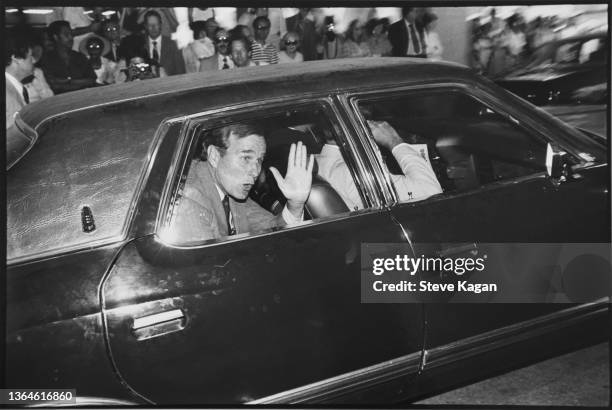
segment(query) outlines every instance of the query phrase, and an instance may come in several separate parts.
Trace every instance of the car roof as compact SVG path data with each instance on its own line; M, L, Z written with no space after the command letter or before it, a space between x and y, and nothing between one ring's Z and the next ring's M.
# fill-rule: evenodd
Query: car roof
M87 89L59 95L25 107L20 114L24 122L35 129L47 120L60 115L64 116L76 111L80 111L102 106L116 105L136 100L172 98L174 103L169 109L169 114L189 114L193 104L181 107L177 96L198 92L199 98L196 111L200 112L234 103L240 103L277 97L334 91L372 86L380 86L411 82L425 82L444 78L473 79L474 76L468 68L458 64L446 62L433 62L422 59L390 57L328 60L294 64L285 64L188 74ZM201 98L203 92L208 92L216 98ZM256 96L245 91L257 90Z

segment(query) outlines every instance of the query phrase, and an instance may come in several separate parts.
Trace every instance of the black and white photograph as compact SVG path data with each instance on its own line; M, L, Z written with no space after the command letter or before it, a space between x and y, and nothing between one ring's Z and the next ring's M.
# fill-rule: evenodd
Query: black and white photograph
M612 315L610 123L610 19L608 2L576 3L478 1L300 1L240 2L224 1L60 2L4 1L5 110L6 267L2 282L4 332L0 406L16 407L200 407L252 405L450 407L456 406L609 407Z

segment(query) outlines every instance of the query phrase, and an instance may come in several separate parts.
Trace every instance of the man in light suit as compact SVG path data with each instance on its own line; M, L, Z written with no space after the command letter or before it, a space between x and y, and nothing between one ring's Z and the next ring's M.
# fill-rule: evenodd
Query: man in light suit
M291 145L286 175L284 179L276 168L269 168L287 202L281 214L274 216L249 198L249 193L260 173L266 149L266 143L262 131L252 124L233 124L212 131L206 138L203 145L206 161L193 160L170 228L178 241L183 243L200 241L243 233L252 233L279 226L296 224L302 221L304 205L310 193L314 160L312 154L308 160L306 147L300 143Z
M34 71L34 62L31 45L26 41L23 36L12 35L5 32L5 86L6 96L5 100L6 104L6 128L8 129L14 122L14 116L24 106L29 103L28 91L21 82L25 78L32 75Z
M426 46L424 41L423 28L416 25L416 9L413 7L402 7L403 19L392 24L389 29L388 38L392 45L392 55L396 56L426 58Z
M215 49L215 53L211 57L205 58L200 60L200 72L207 71L213 71L234 68L234 63L231 58L229 44L230 40L228 32L224 29L218 27L213 37L213 41Z
M168 76L179 74L183 74L186 72L185 65L182 54L175 43L171 38L162 35L161 26L162 22L160 14L154 10L150 10L144 15L145 35L144 46L150 58L158 62Z

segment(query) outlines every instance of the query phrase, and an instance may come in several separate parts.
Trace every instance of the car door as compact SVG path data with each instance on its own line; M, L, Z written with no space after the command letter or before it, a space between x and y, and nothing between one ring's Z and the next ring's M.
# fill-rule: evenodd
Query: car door
M533 303L552 301L551 287L563 280L557 268L564 243L586 242L603 243L600 251L605 251L610 233L606 213L608 206L605 185L607 166L581 160L574 177L556 185L537 163L544 162L545 142L555 142L555 134L543 135L532 126L533 119L503 103L492 94L459 84L406 87L345 96L345 106L353 115L366 139L373 141L367 120L388 120L407 141L427 146L432 166L444 190L442 194L421 200L399 201L384 171L378 181L389 189L387 200L393 215L407 232L416 256L475 254L487 258L487 271L503 277L522 288L505 301L519 302L522 291L525 303L489 303L485 304L459 303L426 303L425 379L430 386L421 389L440 389L449 373L437 373L433 380L426 370L454 362L463 365L460 378L453 371L447 383L456 384L463 377L513 364L508 357L498 357L495 361L481 362L470 368L458 359L481 354L518 341L509 334L519 335L521 341L540 331L533 320L557 320L556 326L570 325L576 312L563 303ZM490 295L475 295L463 299L452 293L453 301L490 302ZM383 162L390 157L388 152L378 156L375 144L371 143L371 157ZM597 309L591 305L579 307L587 316L606 307L600 303ZM488 281L481 275L466 275L467 282ZM523 349L522 359L538 357L532 350L526 357ZM594 321L582 331L593 330ZM442 297L437 302L446 302L451 299ZM549 341L557 347L563 343ZM548 346L543 352L556 350ZM529 298L530 292L539 296Z
M263 402L370 401L391 400L405 393L405 386L419 369L423 332L421 305L361 304L359 246L361 242L394 242L402 240L402 229L380 205L376 192L370 187L357 142L353 140L329 97L254 106L177 121L166 137L176 139L176 152L172 158L155 163L140 206L140 222L136 222L136 239L123 248L102 287L104 316L110 352L117 372L133 393L150 402L167 404ZM243 234L189 244L172 242L167 234L174 201L185 178L183 171L197 147L197 132L221 121L231 122L248 115L251 119L266 115L268 109L294 111L299 104L314 105L331 123L359 181L365 181L362 190L368 209L307 221L297 226L255 234Z

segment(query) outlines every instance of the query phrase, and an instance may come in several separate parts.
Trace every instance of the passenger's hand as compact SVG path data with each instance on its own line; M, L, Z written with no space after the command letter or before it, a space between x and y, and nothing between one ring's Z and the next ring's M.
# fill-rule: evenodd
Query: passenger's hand
M291 144L288 160L287 172L284 179L276 168L272 167L270 169L281 191L287 200L287 209L297 218L301 217L304 205L310 193L312 181L312 172L314 164L314 157L312 154L308 157L306 148L301 141L296 144Z
M378 144L392 151L394 147L404 142L391 125L386 121L376 121L368 120L367 122L372 132L374 138L377 143Z

